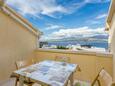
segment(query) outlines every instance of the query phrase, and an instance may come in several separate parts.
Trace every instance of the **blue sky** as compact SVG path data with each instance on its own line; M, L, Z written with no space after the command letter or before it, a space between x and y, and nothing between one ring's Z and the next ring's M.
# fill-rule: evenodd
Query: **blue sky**
M19 13L24 17L30 21L33 25L35 27L44 33L44 34L40 40L59 39L75 37L90 37L98 35L106 35L105 30L104 32L105 26L106 18L108 11L110 3L110 0L7 0L6 3Z

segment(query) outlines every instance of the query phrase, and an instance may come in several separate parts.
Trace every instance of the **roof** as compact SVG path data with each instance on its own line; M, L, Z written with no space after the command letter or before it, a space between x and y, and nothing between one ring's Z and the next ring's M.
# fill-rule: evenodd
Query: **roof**
M111 2L108 15L106 23L106 30L109 30L111 26L112 19L115 12L115 0L111 0Z
M37 36L42 34L42 32L37 29L27 20L15 11L7 5L5 3L4 5L4 0L0 0L0 10L1 10L6 14L11 17L24 26L25 26L30 32L35 33L33 34Z

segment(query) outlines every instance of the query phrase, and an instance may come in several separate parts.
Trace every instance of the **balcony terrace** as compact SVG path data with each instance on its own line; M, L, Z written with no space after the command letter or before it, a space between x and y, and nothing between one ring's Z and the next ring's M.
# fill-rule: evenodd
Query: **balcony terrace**
M113 16L114 14L114 17L110 18L109 15L108 14L109 21L107 22L111 23L111 27L109 25L109 28L107 26L107 31L108 29L112 28L112 32L110 38L111 38L109 42L111 43L110 46L112 52L93 52L81 50L79 51L72 51L47 49L39 49L37 45L38 37L40 37L41 32L36 30L31 24L14 11L3 3L2 2L1 4L2 0L0 0L0 41L1 39L0 44L0 86L14 86L14 79L11 79L10 76L13 71L16 70L15 64L14 63L19 60L33 59L36 62L40 62L46 60L55 60L56 55L57 56L61 56L70 57L70 63L77 64L80 66L80 70L82 71L76 71L74 75L74 79L78 81L84 81L89 83L93 81L99 71L104 67L104 68L114 79L115 73L115 55L114 57L115 51L115 45L114 47L115 37L112 35L114 35L115 29L115 0L112 0L112 2L110 10L110 16ZM37 84L34 86L38 86ZM112 8L112 12L111 10Z

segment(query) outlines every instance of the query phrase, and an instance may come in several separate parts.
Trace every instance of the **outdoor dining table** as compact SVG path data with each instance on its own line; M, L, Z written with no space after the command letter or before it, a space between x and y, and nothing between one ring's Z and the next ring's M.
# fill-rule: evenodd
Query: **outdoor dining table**
M23 83L25 79L27 79L31 81L42 85L55 86L66 86L68 82L69 79L70 81L70 85L72 86L73 84L73 74L76 70L78 66L77 64L72 64L64 62L61 62L49 60L44 60L46 61L42 61L38 63L31 65L25 68L22 68L13 72L13 73L18 75L20 76L19 79L19 86L24 86L24 83Z

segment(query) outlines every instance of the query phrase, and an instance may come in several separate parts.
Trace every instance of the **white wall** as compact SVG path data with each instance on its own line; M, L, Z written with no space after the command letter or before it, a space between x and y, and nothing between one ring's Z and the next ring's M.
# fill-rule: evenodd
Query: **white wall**
M25 27L21 24L17 22L9 16L5 14L1 11L0 12L0 82L9 78L10 74L15 70L15 64L14 66L15 61L19 60L26 59L34 57L33 51L34 51L35 48L36 50L37 40L37 36L36 36Z
M113 54L113 72L114 82L115 80L115 12L112 19L112 21L110 31L109 30L110 38L109 36L110 44L111 51Z

